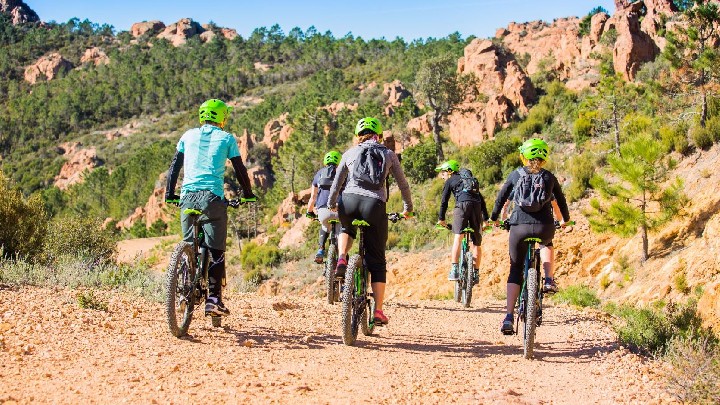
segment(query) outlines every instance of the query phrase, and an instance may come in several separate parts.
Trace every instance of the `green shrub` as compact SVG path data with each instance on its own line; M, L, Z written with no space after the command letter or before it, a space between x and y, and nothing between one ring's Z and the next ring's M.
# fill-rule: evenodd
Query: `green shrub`
M581 114L578 118L573 125L573 132L575 139L575 143L581 144L587 140L593 135L594 125L592 121L592 116L598 114L594 111L586 114Z
M669 390L681 403L705 404L716 403L720 395L720 350L717 345L712 339L702 338L701 339L676 337L670 341L664 359L672 367L663 373Z
M260 269L274 266L280 263L282 259L282 253L280 249L273 245L269 244L259 245L254 242L249 242L243 246L241 254L241 262L242 266L251 269Z
M434 169L437 165L436 158L436 145L432 140L427 140L415 146L406 149L402 154L402 164L403 170L407 177L416 183L420 183L435 177L436 173Z
M467 150L467 154L470 164L470 168L481 183L481 186L495 183L499 181L503 180L503 175L508 173L521 165L517 152L517 148L520 144L519 140L505 136L498 135L495 139L487 141Z
M0 173L0 243L4 257L12 257L33 258L40 253L46 230L46 218L43 201L38 194L26 200L21 193L1 171Z
M706 122L706 128L712 136L713 142L717 143L720 142L720 116L715 116L711 118Z
M580 307L595 307L600 304L600 300L597 296L596 293L587 286L583 285L575 285L563 289L553 296L554 300L561 303L565 303Z
M691 150L689 142L687 138L687 127L684 125L679 125L674 127L664 126L660 127L658 131L660 139L666 151L669 152L675 151L683 155L687 155Z
M92 290L89 290L84 292L80 292L76 295L76 299L78 304L80 308L96 310L103 311L107 312L108 308L108 302L100 297L96 296Z
M565 193L570 202L580 200L585 194L586 190L591 187L590 180L596 172L598 163L596 158L589 152L573 156L570 160L569 167L568 167L572 180Z
M69 251L80 258L88 260L93 263L103 263L112 261L116 253L116 240L111 231L102 228L102 221L97 218L77 215L73 216L59 217L52 220L43 244L42 260L47 263L51 263L58 258L67 255Z
M707 127L704 128L697 124L691 131L691 138L695 146L700 149L704 150L708 150L713 144L713 134L709 131Z

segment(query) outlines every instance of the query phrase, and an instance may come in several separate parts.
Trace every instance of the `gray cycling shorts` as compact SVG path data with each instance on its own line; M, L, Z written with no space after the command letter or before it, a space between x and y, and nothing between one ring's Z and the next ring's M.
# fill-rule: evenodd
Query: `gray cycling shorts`
M193 238L193 228L189 215L184 214L184 209L194 209L204 212L198 218L203 224L205 246L210 247L208 248L226 251L227 227L228 218L227 213L227 207L221 198L210 191L199 191L197 192L188 192L182 197L180 202L181 214L181 222L183 237L183 241L192 242Z
M318 219L321 224L322 229L326 232L329 233L332 227L329 221L333 219L335 220L339 220L339 216L337 212L330 211L330 210L324 207L322 208L318 208L317 211ZM336 235L339 235L341 230L341 226L338 222L335 227L335 231Z

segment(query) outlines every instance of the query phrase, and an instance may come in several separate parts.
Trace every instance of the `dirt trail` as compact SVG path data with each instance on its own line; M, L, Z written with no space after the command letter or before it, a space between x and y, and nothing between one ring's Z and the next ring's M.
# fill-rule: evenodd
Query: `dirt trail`
M233 403L437 403L442 402L516 404L556 403L668 403L654 365L619 347L610 328L594 314L561 307L550 307L538 335L537 360L524 361L518 336L504 337L498 331L503 312L501 301L475 301L472 308L463 309L451 301L390 302L386 309L391 324L370 337L360 335L356 347L343 346L339 333L340 305L329 306L319 299L269 298L253 294L229 296L226 302L233 312L220 329L211 328L209 320L199 316L192 323L189 338L177 339L168 334L160 304L102 291L100 297L110 304L107 312L78 308L74 291L30 288L4 289L0 293L0 402L39 403L187 403L192 402Z

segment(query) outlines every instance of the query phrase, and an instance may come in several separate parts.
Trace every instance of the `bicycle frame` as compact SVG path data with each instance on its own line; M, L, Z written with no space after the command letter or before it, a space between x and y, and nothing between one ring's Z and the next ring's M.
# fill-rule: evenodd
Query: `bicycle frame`
M193 283L200 291L204 293L204 298L207 299L208 295L208 281L209 261L208 248L202 245L204 238L204 233L202 229L202 224L198 217L203 213L197 210L188 209L184 212L189 215L190 215L193 226L193 251L196 261L196 269L197 269Z

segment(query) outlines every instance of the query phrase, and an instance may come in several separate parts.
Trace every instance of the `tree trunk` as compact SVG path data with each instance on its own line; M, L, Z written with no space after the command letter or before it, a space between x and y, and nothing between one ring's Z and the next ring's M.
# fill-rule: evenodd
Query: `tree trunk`
M704 86L701 91L702 91L701 98L701 105L700 124L702 128L706 128L707 112L707 91L706 93Z
M620 135L618 119L617 112L617 106L615 97L613 97L612 108L614 131L615 147L617 151L618 156L621 156L620 147Z
M644 264L648 259L649 255L649 244L648 239L647 228L645 224L643 224L640 228L641 232L642 244L642 257L641 259Z
M442 145L440 135L441 129L440 122L442 118L442 113L436 109L431 121L433 129L433 139L435 143L436 151L436 157L438 164L444 160L444 154L442 149Z

